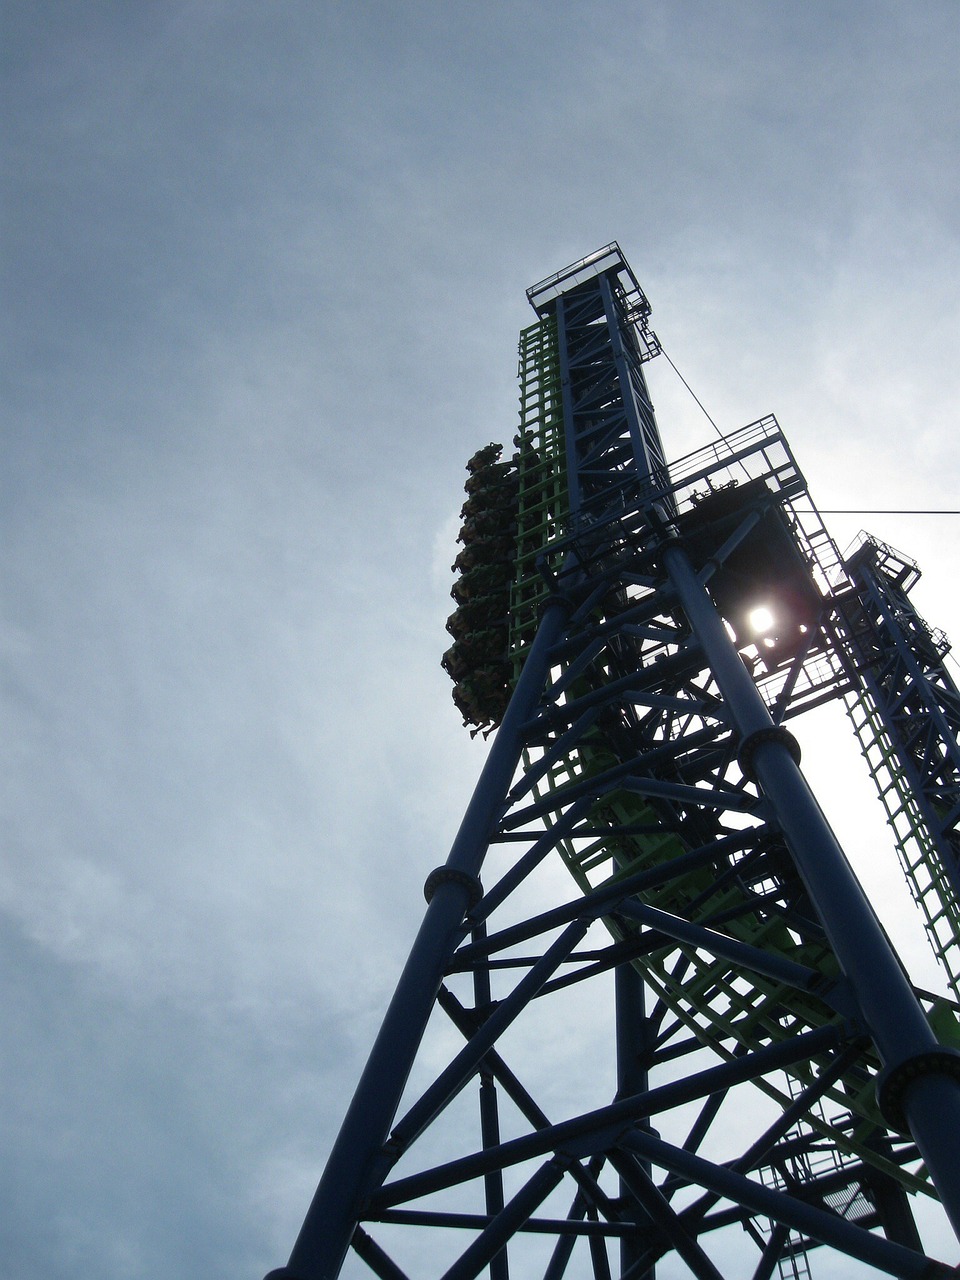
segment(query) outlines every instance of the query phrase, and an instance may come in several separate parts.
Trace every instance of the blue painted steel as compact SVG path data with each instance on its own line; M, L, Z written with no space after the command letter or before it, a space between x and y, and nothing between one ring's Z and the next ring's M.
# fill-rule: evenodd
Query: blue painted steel
M497 1148L501 1141L499 1099L492 1068L487 1062L480 1067L479 1106L482 1144L486 1148ZM488 1217L493 1218L501 1213L505 1205L503 1171L495 1167L484 1176L484 1207ZM489 968L478 966L474 969L474 1007L488 1007L492 1002L492 993ZM490 1264L490 1280L510 1280L507 1253L502 1251L492 1258ZM473 930L472 941L482 944L486 934L485 926L481 921Z
M891 1275L919 1280L933 1280L956 1275L954 1268L938 1264L899 1245L858 1230L840 1217L809 1205L802 1200L759 1185L728 1168L715 1165L692 1153L666 1143L652 1135L634 1131L625 1140L625 1144L642 1156L730 1199L752 1204L756 1210L810 1235L815 1239L823 1239L842 1251Z
M618 1098L646 1093L649 1087L649 1073L646 1065L649 1060L651 1048L644 987L640 974L631 965L619 965L615 971L617 1079ZM653 1280L653 1268L640 1270L642 1259L642 1245L639 1221L635 1237L627 1236L621 1240L620 1251L621 1273L628 1274L633 1267L638 1280ZM629 1190L621 1179L621 1195ZM649 1166L643 1166L643 1172L649 1177Z
M623 291L609 274L595 276L556 300L570 518L573 526L587 532L613 515L620 517L627 502L635 499L644 488L661 490L668 482L664 453L642 372L640 349L627 318L627 303Z
M517 1194L483 1229L454 1265L443 1274L442 1280L473 1280L501 1251L507 1242L562 1180L569 1160L559 1156L554 1156L534 1174Z
M856 589L856 613L849 597L838 603L850 652L880 714L920 810L955 899L960 902L960 693L944 661L948 648L944 638L934 633L918 614L907 592L920 573L885 546L869 538L846 563Z
M845 701L892 828L905 875L923 914L931 946L947 972L954 995L960 996L960 693L944 662L950 646L942 634L931 629L918 614L908 594L920 575L916 565L874 538L867 538L845 562L853 587L837 595L836 606L838 629L843 650L849 662L854 689Z
M606 322L610 337L614 365L624 404L624 410L635 460L643 459L642 466L636 467L641 485L646 481L655 490L669 489L669 477L662 443L641 367L642 357L626 315L626 301L609 275L601 277L601 288Z
M657 1261L675 1250L694 1275L717 1279L711 1236L732 1226L756 1251L758 1277L812 1241L902 1276L946 1274L919 1249L906 1193L926 1189L921 1150L949 1213L958 1222L960 1123L953 1070L797 768L781 721L842 692L850 680L820 622L826 606L808 568L830 554L830 540L816 521L804 527L791 503L808 499L805 483L773 418L667 468L641 365L657 348L645 322L649 308L615 244L530 290L535 309L551 327L550 379L560 370L567 463L550 493L569 492L569 511L551 506L543 548L524 551L525 573L536 559L544 580L521 598L550 600L444 869L431 876L427 913L290 1259L276 1280L334 1280L349 1247L384 1280L403 1280L407 1265L369 1228L469 1233L432 1275L467 1280L489 1266L491 1280L508 1280L511 1250L549 1232L557 1241L540 1274L560 1280L577 1257L595 1280L615 1273L607 1247L621 1246L620 1275L652 1278ZM512 1061L508 1027L615 974L617 1099L557 1119ZM742 629L753 595L785 584L794 595L792 622L768 647L731 642L721 618ZM463 1038L397 1113L429 1017L436 1006ZM549 859L564 861L581 893L518 906ZM521 449L559 436L553 407L521 417ZM471 1079L479 1082L478 1140L467 1135L452 1102ZM871 1088L880 1066L888 1110L905 1114L917 1142L889 1128ZM428 1145L446 1121L449 1147ZM729 1150L729 1133L743 1130L742 1149ZM569 1185L565 1218L556 1196ZM743 1087L753 1102L736 1110Z
M378 1184L390 1162L384 1162L383 1147L439 987L446 962L463 933L463 921L470 903L469 888L454 879L439 886L431 901L323 1175L287 1265L289 1280L327 1280L338 1274L354 1231L364 1196ZM533 711L548 669L550 650L560 632L565 609L557 603L547 611L445 866L469 877L479 875L489 836L522 748L521 728Z
M398 1152L409 1146L479 1069L483 1058L510 1024L545 984L561 963L568 959L573 949L582 940L590 921L578 919L569 925L538 961L529 970L510 996L498 1004L496 1010L440 1074L432 1085L391 1132L391 1143Z
M752 1061L743 1056L631 1097L621 1099L605 1107L553 1125L542 1123L536 1133L503 1142L498 1152L487 1151L385 1184L380 1191L371 1195L369 1208L374 1215L413 1196L457 1186L464 1176L476 1177L495 1167L511 1167L571 1144L598 1147L613 1133L625 1132L633 1123L641 1123L662 1112L707 1098L716 1092L754 1079L761 1073L796 1064L813 1055L832 1052L842 1045L842 1034L836 1027L824 1027L757 1051Z
M772 736L758 745L752 762L763 793L771 805L845 973L850 979L866 1023L887 1069L918 1059L916 1080L908 1089L902 1106L958 1236L960 1227L960 1069L923 1071L918 1064L935 1051L938 1043L901 966L791 752L780 737ZM730 713L743 739L775 728L767 709L682 547L671 539L662 552L667 571L727 702Z

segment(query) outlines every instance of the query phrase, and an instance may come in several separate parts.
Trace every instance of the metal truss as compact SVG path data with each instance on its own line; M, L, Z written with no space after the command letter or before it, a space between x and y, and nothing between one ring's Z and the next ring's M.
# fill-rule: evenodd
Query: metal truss
M836 607L843 648L855 673L854 686L845 700L888 817L908 883L923 915L933 950L946 969L954 995L960 996L960 694L944 663L949 645L942 633L930 628L917 612L908 594L920 576L916 564L876 539L865 536L846 565L852 586L836 596Z
M288 1265L273 1280L328 1280L346 1265L388 1280L517 1276L627 1278L693 1277L804 1275L809 1250L820 1246L886 1275L923 1278L955 1273L925 1253L910 1204L923 1196L960 1224L960 1055L935 1041L929 1018L948 1023L956 1007L912 990L803 778L789 720L852 686L832 630L832 591L843 567L810 504L805 483L772 417L666 468L640 365L654 348L642 295L615 245L530 290L541 320L521 341L520 513L512 638L517 683L446 864L427 877L427 912ZM760 606L776 608L776 623L751 622Z

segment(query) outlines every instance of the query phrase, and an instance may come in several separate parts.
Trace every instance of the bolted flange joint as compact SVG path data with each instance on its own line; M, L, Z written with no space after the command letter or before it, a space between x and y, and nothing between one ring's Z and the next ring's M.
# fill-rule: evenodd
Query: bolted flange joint
M878 1106L885 1121L893 1128L902 1133L910 1133L903 1101L908 1090L916 1081L931 1075L948 1076L960 1082L960 1050L943 1046L913 1056L881 1072L877 1079L876 1092Z
M758 748L765 744L774 742L786 746L794 762L799 765L801 758L801 750L798 741L790 731L781 726L770 726L751 733L741 742L738 752L738 764L745 777L754 782L757 780L754 765L754 759Z
M433 870L428 876L424 884L423 893L426 900L429 904L437 888L444 884L458 884L466 888L470 896L468 909L471 909L479 903L483 897L483 889L480 880L458 869L442 866Z
M537 604L535 612L538 622L541 622L550 608L555 605L561 605L569 614L574 608L576 603L568 591L557 584L556 578L548 577L548 571L541 574L549 587L551 592Z

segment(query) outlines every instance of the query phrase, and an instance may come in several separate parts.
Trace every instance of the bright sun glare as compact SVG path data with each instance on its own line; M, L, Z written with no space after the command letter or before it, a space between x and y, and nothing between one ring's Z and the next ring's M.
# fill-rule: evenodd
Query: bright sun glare
M755 633L760 634L768 632L774 625L774 618L772 613L767 606L759 606L750 611L749 616L749 623L751 628Z

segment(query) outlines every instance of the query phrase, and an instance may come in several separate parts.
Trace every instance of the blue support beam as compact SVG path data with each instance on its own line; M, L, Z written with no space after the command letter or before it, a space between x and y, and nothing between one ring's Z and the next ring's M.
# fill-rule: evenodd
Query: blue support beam
M741 738L741 758L771 806L843 970L851 982L864 1019L890 1079L901 1080L897 1101L929 1168L956 1233L960 1232L960 1052L939 1045L896 955L799 767L798 752L791 734L776 726L679 541L668 538L662 552L667 572L709 662Z
M558 603L547 612L444 869L434 875L432 895L420 929L286 1268L272 1274L278 1280L326 1280L338 1275L366 1196L375 1189L391 1162L384 1158L384 1146L449 958L464 932L463 919L480 891L478 877L491 832L496 824L504 793L516 769L523 742L521 729L537 702L549 668L550 652L561 630L564 608Z
M775 419L768 418L667 467L643 369L659 347L647 324L650 309L617 245L609 245L529 291L539 320L523 341L517 547L510 652L516 685L446 863L427 878L428 909L288 1263L271 1280L335 1280L349 1249L381 1279L540 1276L654 1280L660 1260L676 1253L691 1274L714 1280L724 1272L712 1245L732 1232L748 1254L742 1273L766 1278L798 1251L823 1246L897 1276L937 1277L950 1269L923 1252L909 1209L913 1194L932 1195L960 1227L960 1054L935 1040L929 1002L916 995L800 771L788 720L855 687L850 657L829 627L839 556L810 506L806 485ZM549 1055L579 1044L591 1083L571 1102ZM750 610L778 595L782 608L774 633L751 634ZM911 736L905 749L930 765L936 751ZM463 1117L470 1086L478 1087L472 1124ZM891 716L906 706L888 679ZM960 1012L937 1000L938 1025ZM423 1050L437 1020L447 1034Z

